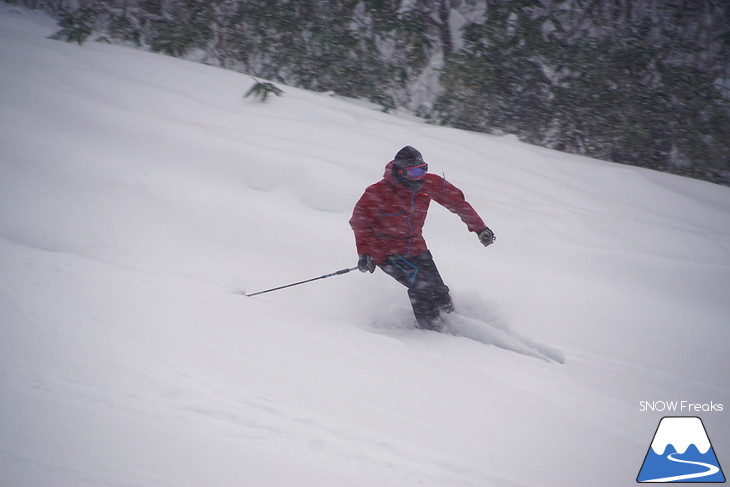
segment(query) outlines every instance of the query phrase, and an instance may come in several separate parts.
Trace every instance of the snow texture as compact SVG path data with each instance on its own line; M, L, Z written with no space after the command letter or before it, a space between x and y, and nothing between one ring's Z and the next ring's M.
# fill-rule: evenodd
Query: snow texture
M675 399L729 404L730 188L532 147L516 140L427 125L403 113L385 114L360 103L283 86L284 96L262 103L243 97L253 82L247 75L99 42L80 46L46 39L57 27L38 13L0 3L0 485L17 487L104 486L410 487L611 486L633 484L661 412L640 412L639 401ZM454 215L433 204L424 232L458 310L444 334L413 329L405 289L378 270L374 275L354 272L250 298L241 295L333 272L356 264L354 241L347 220L364 187L380 179L384 166L404 144L418 147L434 172L455 183L498 236L495 244L485 249ZM730 422L726 411L702 415L721 462L730 464Z

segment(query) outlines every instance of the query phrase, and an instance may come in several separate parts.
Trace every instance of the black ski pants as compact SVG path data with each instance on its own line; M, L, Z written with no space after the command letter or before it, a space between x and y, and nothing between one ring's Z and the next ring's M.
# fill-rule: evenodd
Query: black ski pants
M449 292L449 288L444 284L429 250L415 256L407 257L400 255L392 255L385 259L379 266L386 273L408 288L408 294L416 319L417 324L419 328L441 331L443 325L439 318L440 312L449 313L453 311L453 305Z

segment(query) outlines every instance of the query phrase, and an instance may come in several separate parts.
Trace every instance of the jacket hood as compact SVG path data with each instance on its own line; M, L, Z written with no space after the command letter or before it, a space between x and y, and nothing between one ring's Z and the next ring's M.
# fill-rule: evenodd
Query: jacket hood
M385 167L383 178L388 182L395 185L399 184L395 177L393 170L395 165L395 161L393 160L388 163Z

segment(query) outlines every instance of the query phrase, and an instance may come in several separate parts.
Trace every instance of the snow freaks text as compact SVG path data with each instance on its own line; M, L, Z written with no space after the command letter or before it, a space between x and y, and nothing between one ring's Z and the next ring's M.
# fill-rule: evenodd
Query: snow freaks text
M704 403L696 403L691 401L681 400L665 401L667 400L650 401L642 400L639 404L639 408L640 412L663 412L687 414L703 412L721 412L725 409L722 403L716 403L712 401Z

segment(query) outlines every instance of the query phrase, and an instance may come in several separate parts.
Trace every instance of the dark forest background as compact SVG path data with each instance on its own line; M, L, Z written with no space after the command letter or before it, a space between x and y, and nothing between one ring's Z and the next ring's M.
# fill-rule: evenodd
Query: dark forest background
M108 41L203 62L289 85L368 100L388 109L405 108L434 123L495 134L514 134L523 141L563 151L650 168L730 185L730 1L724 0L250 0L17 0L9 2L47 11L59 19L59 30L53 37L71 42Z

